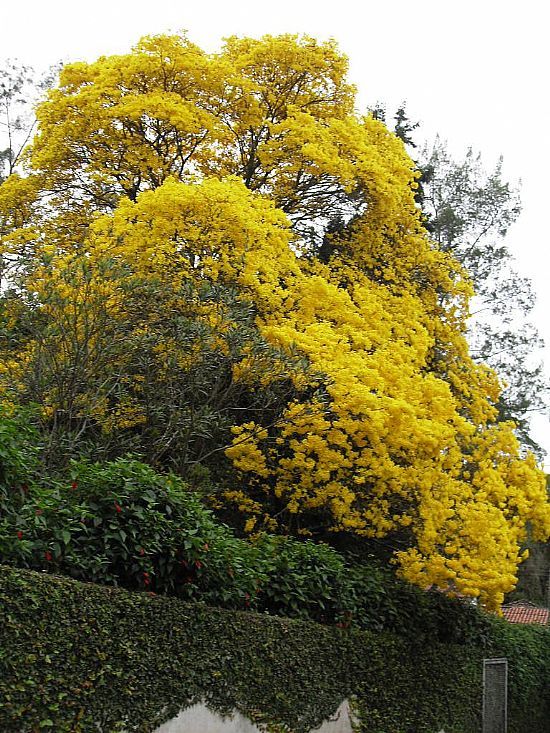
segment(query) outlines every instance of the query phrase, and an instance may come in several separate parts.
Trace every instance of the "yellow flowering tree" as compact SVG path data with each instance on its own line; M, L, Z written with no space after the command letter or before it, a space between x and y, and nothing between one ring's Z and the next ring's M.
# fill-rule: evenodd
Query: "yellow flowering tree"
M550 512L543 476L532 456L520 457L512 425L497 422L498 378L489 370L472 362L464 336L470 286L459 265L429 240L414 200L416 174L402 144L380 121L354 113L354 89L346 82L346 61L333 44L289 36L228 40L220 53L208 55L181 36L144 38L131 53L67 66L38 113L38 133L27 155L27 174L8 178L0 188L0 231L4 277L11 286L3 292L3 343L0 383L4 401L39 402L48 434L63 433L76 445L89 440L108 455L119 450L140 449L152 462L186 472L195 465L208 465L217 481L217 501L240 512L248 532L267 528L306 534L342 531L395 544L395 559L403 576L420 585L461 591L495 608L513 584L528 526L541 538L550 534Z

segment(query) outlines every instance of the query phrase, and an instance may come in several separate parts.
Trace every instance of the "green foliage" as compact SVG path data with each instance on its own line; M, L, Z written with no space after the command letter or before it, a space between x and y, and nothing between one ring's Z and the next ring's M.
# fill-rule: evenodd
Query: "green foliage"
M0 628L0 730L30 733L42 728L60 733L112 733L123 730L147 733L182 709L201 700L220 713L236 708L250 719L290 733L305 733L333 713L344 698L350 699L361 718L360 730L369 733L435 733L443 728L449 733L478 733L480 725L482 657L490 655L507 656L510 664L510 733L546 733L549 710L548 680L549 636L547 629L515 628L495 619L490 646L447 645L386 634L331 628L304 621L278 619L262 615L208 608L204 605L80 583L71 580L3 567L0 576L0 605L4 622Z
M518 569L518 584L512 593L508 595L507 601L526 600L540 606L547 606L550 602L550 543L544 543L529 541L527 545L529 556Z
M550 628L536 625L512 625L500 619L492 619L492 625L487 653L495 657L507 657L509 661L509 714L512 722L509 727L509 733L520 733L539 730L547 730L550 717L550 688L548 683L550 679ZM524 728L516 722L523 719ZM545 704L540 705L541 696Z
M380 640L368 649L368 672L363 665L362 671L364 676L358 680L356 711L361 722L360 731L367 733L438 733L443 730L449 733L477 733L481 728L481 686L482 650L476 647L444 645L433 643L422 644L402 638L396 637L384 641Z
M28 488L26 482L32 478L38 467L39 447L39 434L32 421L34 416L31 410L20 409L16 411L9 411L0 405L0 515L9 510L14 511L23 503Z
M133 589L148 589L188 598L199 596L205 600L219 601L234 606L255 588L254 565L247 556L248 545L234 538L226 528L216 522L200 501L179 478L155 473L149 466L133 460L120 460L112 463L96 464L83 461L73 463L71 472L64 481L51 481L46 485L31 485L25 502L16 512L8 513L0 525L0 550L4 561L31 568L39 568L98 583L117 584ZM239 551L237 555L238 572L233 571L229 563L235 545Z
M266 581L257 598L257 607L277 615L314 620L321 622L336 622L342 625L351 624L352 616L357 608L357 595L358 588L343 558L328 546L311 542L298 542L287 538L264 535L258 543L259 554L266 576ZM362 622L368 623L366 614ZM376 575L371 568L371 575Z
M513 420L516 424L516 432L524 446L540 454L541 449L530 436L529 416L534 411L545 411L548 398L548 387L536 352L543 344L535 327L527 321L535 303L531 282L516 272L513 256L505 242L507 232L521 212L519 192L503 179L501 159L490 173L485 170L480 156L469 150L462 160L454 160L443 142L438 137L431 147L425 146L420 155L418 166L421 172L419 199L426 219L426 227L441 249L452 254L468 272L476 293L469 326L469 338L476 361L487 364L496 371L505 388L498 402L499 420Z
M143 463L127 458L108 463L73 462L70 473L63 479L29 483L25 493L17 491L20 501L9 506L0 520L0 552L3 562L20 567L46 571L96 583L121 586L133 590L147 590L234 609L251 609L278 615L375 630L386 629L400 633L449 641L483 640L487 633L485 615L437 592L425 593L373 565L350 565L343 556L325 544L261 534L254 542L236 537L229 528L219 523L188 485L174 475L159 474Z
M42 431L45 437L44 463L51 469L64 467L70 458L86 454L105 461L130 453L141 455L146 462L188 476L200 466L219 478L233 471L223 452L232 442L231 428L253 416L267 426L277 422L289 402L301 395L292 382L296 373L314 379L306 358L272 347L261 335L256 322L257 310L237 289L203 279L199 284L181 282L172 290L162 279L130 276L122 266L111 260L102 264L101 275L124 295L125 317L113 318L103 297L93 291L98 268L85 261L73 263L64 270L62 292L49 289L43 300L48 314L37 318L34 294L25 304L18 289L9 290L0 301L0 315L6 323L6 335L14 344L23 337L37 340L32 366L22 379L23 401L43 406L56 405L42 410ZM61 361L57 350L60 343L64 345L64 357ZM237 368L245 373L245 378L235 379ZM10 315L15 307L17 318Z
M383 585L382 602L379 598L379 612L383 621L383 628L407 637L427 641L434 639L450 643L485 643L490 633L488 615L471 605L466 605L457 598L450 598L435 590L426 592L408 583L396 581L386 575Z

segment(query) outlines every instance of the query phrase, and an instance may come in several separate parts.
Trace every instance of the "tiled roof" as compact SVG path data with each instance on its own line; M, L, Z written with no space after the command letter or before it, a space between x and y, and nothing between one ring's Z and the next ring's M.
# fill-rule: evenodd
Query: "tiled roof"
M528 624L532 623L543 624L549 624L550 609L538 607L531 603L526 601L519 601L511 603L502 606L503 615L506 620L512 623Z

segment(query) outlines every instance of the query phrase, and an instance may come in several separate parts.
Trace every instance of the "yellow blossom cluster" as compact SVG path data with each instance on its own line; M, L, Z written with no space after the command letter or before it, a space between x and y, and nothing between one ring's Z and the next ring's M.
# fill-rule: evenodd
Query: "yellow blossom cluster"
M28 154L28 175L11 177L0 188L0 234L3 256L22 296L11 300L4 318L16 318L22 299L34 317L56 324L63 338L30 335L3 349L0 384L5 399L24 394L20 378L47 358L59 371L43 390L45 416L60 410L69 373L79 386L74 409L108 433L145 429L153 414L143 394L149 379L163 380L170 395L193 364L208 366L204 351L229 355L236 324L218 302L193 297L206 284L235 291L241 303L254 305L254 325L266 345L263 353L245 344L217 393L278 387L279 402L257 415L236 403L229 444L210 446L231 461L235 473L223 496L244 515L249 532L264 526L308 533L313 525L393 542L402 575L425 588L432 585L478 597L493 608L513 586L528 524L539 538L550 534L550 513L543 475L531 456L521 457L511 424L496 424L497 376L472 362L464 335L471 287L460 266L430 243L414 199L417 174L401 142L378 120L354 114L354 90L346 81L346 62L333 44L289 36L228 40L220 53L208 55L181 36L143 39L132 53L67 66L38 114L39 132ZM154 369L139 369L138 349L153 355ZM192 322L200 337L182 342L178 334ZM147 306L140 315L135 293L143 293ZM122 338L137 345L131 355Z

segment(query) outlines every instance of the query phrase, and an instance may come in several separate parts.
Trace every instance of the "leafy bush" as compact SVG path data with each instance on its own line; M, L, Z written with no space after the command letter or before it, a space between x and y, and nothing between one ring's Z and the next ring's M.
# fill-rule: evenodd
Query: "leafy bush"
M442 641L462 643L486 643L490 629L490 616L469 603L458 598L449 597L436 590L423 591L411 584L386 578L385 584L386 592L382 598L379 612L383 619L384 628L405 636L418 639L427 638L436 638Z
M235 537L231 530L217 521L185 483L175 476L155 473L151 468L135 460L121 459L111 463L97 464L84 461L73 463L71 475L64 481L50 481L47 486L32 485L24 504L5 516L0 523L0 551L4 562L28 568L41 569L85 580L189 598L199 598L209 603L236 608L251 608L286 615L330 622L340 618L354 599L343 558L328 546L276 537L265 536L255 543Z
M34 413L28 409L10 409L5 406L0 405L0 513L12 511L24 502L28 488L27 483L33 476L37 468L40 449L39 433L33 425Z
M298 542L289 538L264 535L258 543L259 559L267 580L259 591L256 603L259 608L273 614L298 618L307 618L322 622L344 622L354 607L355 600L351 578L343 558L330 547L309 541Z
M349 565L341 555L327 545L265 535L253 542L236 537L230 529L217 521L192 490L177 476L160 474L137 460L122 459L109 463L73 462L71 473L63 480L30 483L26 491L0 518L0 555L6 564L66 575L82 580L198 600L227 608L256 610L291 617L374 630L387 629L412 638L436 638L447 641L483 641L487 634L487 616L437 593L426 593L395 579L390 573L372 565Z
M149 467L135 460L123 459L105 464L75 462L66 481L52 481L46 486L31 486L25 503L0 522L0 551L4 561L24 567L47 570L98 583L120 585L132 589L152 590L185 598L200 597L207 601L240 606L256 587L255 566L252 548L235 538L227 528L217 522L185 484L175 476L157 474Z

